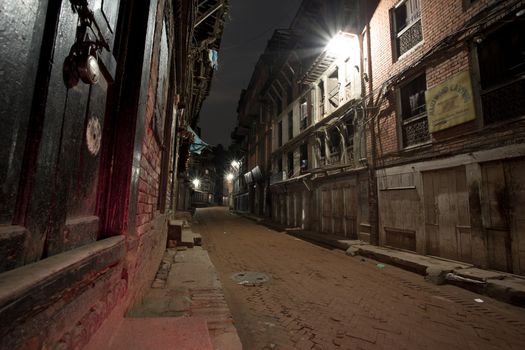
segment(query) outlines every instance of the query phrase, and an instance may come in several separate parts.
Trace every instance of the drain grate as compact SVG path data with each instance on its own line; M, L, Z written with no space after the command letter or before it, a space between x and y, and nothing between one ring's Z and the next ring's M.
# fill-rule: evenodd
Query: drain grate
M265 273L249 271L244 271L242 272L234 273L231 277L232 280L241 285L248 286L255 286L263 284L269 281L270 277Z

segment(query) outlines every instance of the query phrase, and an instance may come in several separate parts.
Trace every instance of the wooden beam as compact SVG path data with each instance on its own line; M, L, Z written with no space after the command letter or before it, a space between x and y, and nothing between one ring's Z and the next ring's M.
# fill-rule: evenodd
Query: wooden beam
M194 28L198 27L203 22L214 13L222 7L224 6L224 0L222 0L222 1L213 7L211 8L200 17L198 18L196 23L194 26Z

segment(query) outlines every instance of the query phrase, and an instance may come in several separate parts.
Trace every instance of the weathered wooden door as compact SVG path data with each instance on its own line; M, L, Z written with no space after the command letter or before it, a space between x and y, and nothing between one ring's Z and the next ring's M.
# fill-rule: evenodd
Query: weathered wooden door
M303 221L303 207L302 192L296 192L295 194L294 192L295 210L295 221L294 226L297 227L302 227Z
M344 208L344 215L345 233L345 237L355 239L357 239L357 192L355 186L346 186L343 188Z
M505 178L505 168L503 162L491 162L482 164L481 168L482 174L482 203L483 209L482 220L486 236L488 261L491 268L503 271L512 271L511 237L510 230L510 218L505 214L509 214L504 206L510 204L509 191Z
M427 253L451 259L468 262L472 261L471 242L471 230L465 167L454 168L423 173L425 205L425 217L427 244Z
M324 233L332 233L332 194L330 189L321 189L321 205L322 209L321 210L322 214L321 219L321 231Z
M343 192L342 188L338 187L334 187L332 190L332 200L333 200L332 204L333 208L332 212L333 228L333 233L337 235L344 235L344 203Z
M512 253L512 272L518 274L525 275L525 160L523 159L513 161L509 162L509 177L511 180L511 185L509 189L510 195L510 214L512 241L511 247Z
M489 266L494 269L520 274L524 274L525 269L525 162L522 158L505 162L489 162L482 165L483 190L482 194L483 216L483 224L487 240L487 250Z
M41 64L37 80L39 91L35 98L29 131L24 171L27 176L19 196L19 221L24 224L29 233L26 249L26 263L95 241L99 237L101 224L98 211L99 191L99 175L101 168L101 155L105 140L104 129L110 118L106 106L108 90L113 81L116 64L114 49L119 9L119 0L90 0L85 3L86 7L73 7L84 2L80 0L64 0L60 2L50 2L47 14L46 29L40 60ZM78 33L82 23L88 23L89 40L99 42L98 58L101 74L97 84L89 85L81 81L66 84L67 77L64 72L72 67L65 64L71 56L73 46L79 43Z

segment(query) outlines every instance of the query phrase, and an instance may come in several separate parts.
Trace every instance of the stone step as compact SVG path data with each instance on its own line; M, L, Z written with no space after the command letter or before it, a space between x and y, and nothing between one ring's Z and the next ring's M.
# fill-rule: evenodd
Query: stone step
M178 317L174 318L166 317L159 317L155 318L128 318L124 319L118 331L112 338L106 349L113 350L147 350L151 349L160 350L213 350L213 347L207 325L207 319L200 317Z

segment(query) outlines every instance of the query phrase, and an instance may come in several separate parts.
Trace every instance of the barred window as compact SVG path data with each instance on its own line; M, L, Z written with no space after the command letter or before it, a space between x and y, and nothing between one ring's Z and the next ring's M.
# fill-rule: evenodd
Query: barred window
M402 132L402 146L405 147L411 146L426 142L430 137L428 129L428 123L425 100L426 82L426 78L424 74L403 85L399 90L400 100L400 121Z
M508 24L487 36L477 46L481 81L481 88L482 106L485 123L492 123L511 119L525 115L525 21L516 20L512 23Z
M392 20L393 38L395 49L395 60L408 51L423 39L421 21L420 0L405 0L398 5L393 9L391 14Z

